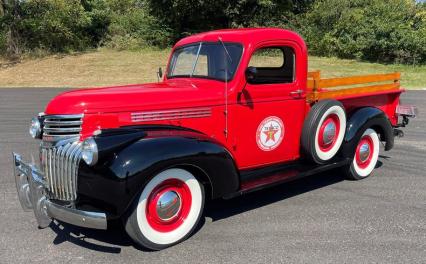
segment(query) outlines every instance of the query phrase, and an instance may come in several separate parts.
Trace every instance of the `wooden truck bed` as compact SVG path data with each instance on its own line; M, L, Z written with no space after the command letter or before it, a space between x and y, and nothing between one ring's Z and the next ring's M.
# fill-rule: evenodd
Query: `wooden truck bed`
M307 89L307 102L315 102L319 100L331 98L336 99L344 99L352 97L358 97L376 95L376 94L399 93L403 91L400 86L400 73L398 72L386 74L380 74L357 76L334 78L329 78L325 79L321 78L320 71L308 72Z

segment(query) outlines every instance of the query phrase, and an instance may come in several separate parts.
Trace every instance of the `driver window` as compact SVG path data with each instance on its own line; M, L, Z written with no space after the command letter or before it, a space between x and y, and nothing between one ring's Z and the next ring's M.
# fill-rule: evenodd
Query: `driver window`
M252 81L257 84L291 83L294 81L295 65L295 57L294 50L289 47L265 47L257 50L252 56L250 60L249 67L255 67L257 71L256 78Z

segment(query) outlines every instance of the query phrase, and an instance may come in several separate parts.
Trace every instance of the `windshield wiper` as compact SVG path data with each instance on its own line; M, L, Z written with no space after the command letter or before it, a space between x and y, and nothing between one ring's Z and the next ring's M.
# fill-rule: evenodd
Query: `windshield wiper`
M227 56L231 64L232 64L232 58L229 53L227 48L226 47L226 46L222 40L222 38L220 37L218 37L219 42L220 42L224 49L226 54L227 54Z
M200 42L197 53L196 58L193 65L191 73L189 77L191 78L193 75L195 71L195 70L199 57L202 44L202 42Z

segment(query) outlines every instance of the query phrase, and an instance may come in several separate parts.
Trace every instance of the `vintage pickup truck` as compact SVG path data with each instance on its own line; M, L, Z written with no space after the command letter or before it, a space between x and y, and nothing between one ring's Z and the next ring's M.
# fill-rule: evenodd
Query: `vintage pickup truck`
M264 28L258 29L219 30L195 35L180 40L173 48L164 77L161 70L157 73L162 80L156 83L66 91L52 99L43 112L32 119L29 132L33 138L40 139L39 164L26 163L19 154L13 153L14 173L19 199L24 210L34 211L39 227L47 227L53 219L79 226L106 230L108 221L122 219L128 234L138 244L153 250L159 250L183 241L195 230L203 213L205 201L220 198L228 199L242 194L316 173L339 168L352 180L367 178L375 168L379 155L380 143L384 141L384 151L390 150L394 144L394 137L403 135L401 130L416 113L416 107L400 105L399 97L404 90L400 88L400 73L328 79L321 78L320 72L307 72L308 57L305 42L297 33L281 29Z

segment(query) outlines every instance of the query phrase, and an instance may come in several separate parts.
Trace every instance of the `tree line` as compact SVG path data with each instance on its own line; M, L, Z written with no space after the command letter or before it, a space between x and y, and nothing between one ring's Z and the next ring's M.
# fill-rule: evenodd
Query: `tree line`
M260 27L277 27L291 29L302 35L307 42L310 54L392 63L422 64L426 63L426 4L410 0L217 0L213 1L197 0L0 0L0 54L12 58L18 58L26 53L41 54L82 51L103 46L112 48L129 50L155 46L161 48L169 47L178 39L194 33L221 28Z

